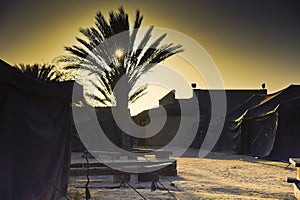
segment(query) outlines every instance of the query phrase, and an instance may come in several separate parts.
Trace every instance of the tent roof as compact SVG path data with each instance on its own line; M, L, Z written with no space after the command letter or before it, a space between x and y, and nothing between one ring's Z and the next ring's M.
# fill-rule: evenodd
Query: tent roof
M57 82L51 81L44 81L24 75L21 71L0 59L0 86L3 87L14 87L14 88L25 92L29 94L44 96L49 97L62 98L67 100L71 100L72 96L72 92L74 83L74 81Z
M277 111L281 106L286 104L290 104L290 106L294 106L296 105L297 101L294 100L298 99L299 101L300 95L300 86L298 85L290 85L290 86L272 95L267 98L261 103L248 111L245 117L248 118L252 118L261 117L273 112ZM294 105L291 104L293 101Z
M234 110L228 115L228 119L235 121L238 121L242 119L247 119L261 117L267 115L276 111L279 109L294 107L299 107L300 103L300 85L290 85L290 86L282 90L275 93L266 95L262 94L258 94L251 97L243 104Z

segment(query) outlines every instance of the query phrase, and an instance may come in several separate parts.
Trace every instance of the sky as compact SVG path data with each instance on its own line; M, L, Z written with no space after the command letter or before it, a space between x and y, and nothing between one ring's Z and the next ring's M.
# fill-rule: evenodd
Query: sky
M224 0L220 1L214 0L207 1L195 0L182 1L178 0L154 0L148 1L132 0L128 1L116 0L109 1L95 0L82 1L78 0L57 0L49 1L27 0L2 0L0 10L0 58L11 64L26 63L36 63L49 62L57 56L67 54L62 47L77 44L74 36L80 36L78 28L93 26L95 13L100 10L105 15L112 10L117 10L119 6L123 6L133 21L136 9L140 9L144 17L142 26L151 26L166 28L178 31L188 36L196 41L205 49L217 66L226 89L259 89L264 82L269 93L275 92L286 87L290 84L300 84L300 5L299 1L288 0L284 1L258 0L246 1ZM189 83L194 82L198 83L198 88L206 89L199 77L194 75L194 71L183 67L184 62L181 63L182 72ZM173 63L170 58L167 64ZM180 43L180 39L174 42Z

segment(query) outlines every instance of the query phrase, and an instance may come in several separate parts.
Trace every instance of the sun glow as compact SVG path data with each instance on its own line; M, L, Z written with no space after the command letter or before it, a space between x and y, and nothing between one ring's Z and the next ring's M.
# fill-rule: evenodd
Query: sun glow
M115 52L115 56L116 54L117 58L121 58L124 54L124 51L122 49L117 49Z

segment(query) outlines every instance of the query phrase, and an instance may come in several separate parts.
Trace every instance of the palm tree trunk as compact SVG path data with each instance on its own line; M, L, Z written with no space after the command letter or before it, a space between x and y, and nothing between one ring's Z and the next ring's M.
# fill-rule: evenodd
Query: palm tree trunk
M114 93L116 98L117 103L115 109L114 107L116 116L114 116L115 120L116 120L120 123L118 124L120 133L119 135L121 138L121 146L122 148L127 150L131 150L133 146L133 138L124 132L122 127L128 127L131 121L130 110L129 112L128 105L128 99L130 90L129 79L129 78L125 73L119 80L114 89Z

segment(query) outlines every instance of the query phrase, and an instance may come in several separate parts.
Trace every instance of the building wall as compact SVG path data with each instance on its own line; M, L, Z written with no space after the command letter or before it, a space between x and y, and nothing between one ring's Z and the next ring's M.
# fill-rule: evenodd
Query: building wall
M150 139L146 139L146 145L155 146L163 146L167 144L174 136L178 128L178 123L180 123L180 107L175 97L174 91L172 91L169 93L159 101L161 105L165 106L169 114L168 116L168 120L163 129L155 136ZM200 147L206 135L207 129L209 125L210 121L211 109L211 100L209 90L194 89L195 94L198 98L200 113L200 119L196 137L191 147L196 148ZM246 101L252 96L256 94L267 94L267 90L260 90L225 90L227 102L227 113L228 113L237 107L241 105ZM148 114L145 119L145 115L136 116L136 120L139 119L139 121L144 121L149 123ZM221 137L215 148L223 148L225 143L221 139L227 137ZM219 90L211 90L211 92L220 93L225 91ZM229 147L230 145L225 144ZM186 99L182 101L187 101Z

